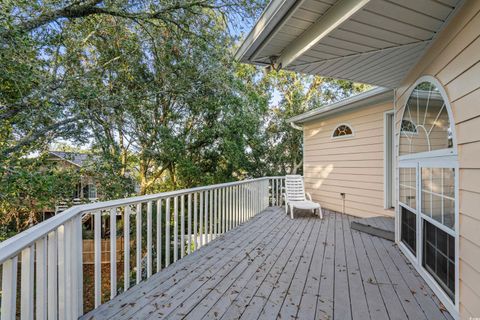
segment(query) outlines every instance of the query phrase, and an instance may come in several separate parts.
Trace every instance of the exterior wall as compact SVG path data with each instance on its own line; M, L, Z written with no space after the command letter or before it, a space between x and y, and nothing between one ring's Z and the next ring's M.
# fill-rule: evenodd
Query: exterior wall
M398 88L396 96L396 131L398 135L403 106L408 98L406 93L418 78L423 75L429 75L435 77L445 88L453 110L458 147L459 167L459 232L460 244L459 259L460 281L459 285L460 303L460 318L480 317L480 259L480 213L478 207L480 203L480 76L480 0L466 0L463 6L449 24L440 34L427 53L422 58L414 69L412 69L403 85Z
M306 191L311 193L313 199L321 203L322 207L342 212L343 208L343 201L340 193L345 193L345 213L363 217L369 217L381 215L394 216L394 210L384 210L384 113L393 109L393 102L386 102L311 122L304 125L304 174ZM332 139L331 136L333 131L340 123L348 123L354 131L354 137Z

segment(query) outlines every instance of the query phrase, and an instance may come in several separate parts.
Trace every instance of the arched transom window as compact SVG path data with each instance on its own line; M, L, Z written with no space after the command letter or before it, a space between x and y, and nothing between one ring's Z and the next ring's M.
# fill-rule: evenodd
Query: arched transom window
M438 88L433 84L429 82L421 82L413 91L405 106L405 110L401 124L399 156L401 156L444 149L448 149L453 147L453 141L451 125L447 108L444 100Z
M353 135L353 131L351 127L349 125L345 124L341 124L336 127L332 134L332 138L343 137L351 136Z

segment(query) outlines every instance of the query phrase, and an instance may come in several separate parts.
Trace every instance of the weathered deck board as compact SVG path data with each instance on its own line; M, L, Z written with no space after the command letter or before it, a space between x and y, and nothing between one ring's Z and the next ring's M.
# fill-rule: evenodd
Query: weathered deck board
M438 300L426 284L392 242L350 229L350 222L356 218L324 210L325 218L321 220L313 215L305 215L292 220L279 208L269 208L250 221L220 237L189 255L95 310L85 315L83 319L241 319L375 319L451 319L450 315L443 313Z

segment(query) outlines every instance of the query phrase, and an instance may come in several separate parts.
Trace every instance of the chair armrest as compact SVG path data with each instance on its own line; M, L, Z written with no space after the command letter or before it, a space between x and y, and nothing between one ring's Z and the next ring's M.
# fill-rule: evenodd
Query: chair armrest
M310 193L306 192L305 194L306 196L309 200L310 201L312 201L312 198Z

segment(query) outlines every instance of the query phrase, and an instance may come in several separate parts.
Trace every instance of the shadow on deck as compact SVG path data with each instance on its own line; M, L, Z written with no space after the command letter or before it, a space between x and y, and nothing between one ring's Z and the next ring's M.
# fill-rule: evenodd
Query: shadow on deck
M350 216L324 210L324 220L308 214L291 221L282 208L272 206L249 221L215 240L93 311L85 315L83 319L241 319L392 319L451 319L431 290L392 242L351 229L349 224L356 219Z

